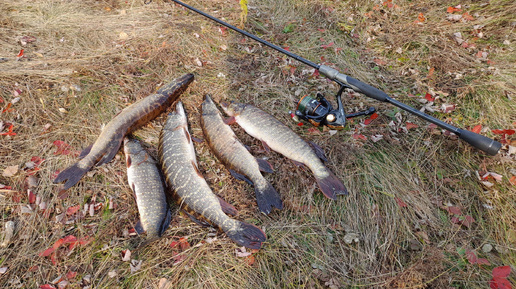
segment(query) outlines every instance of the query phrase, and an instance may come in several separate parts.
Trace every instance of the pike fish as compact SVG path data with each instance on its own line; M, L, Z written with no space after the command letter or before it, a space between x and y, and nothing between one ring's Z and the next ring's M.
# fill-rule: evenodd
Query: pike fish
M254 249L259 249L266 238L264 232L257 227L253 225L236 220L229 217L225 214L218 198L212 191L200 172L198 168L194 147L188 129L187 119L181 101L176 106L176 111L169 114L166 122L160 134L159 141L159 152L162 168L167 183L174 192L174 197L177 203L187 209L203 217L209 222L221 228L227 235L231 239L239 245Z
M220 161L238 178L242 175L247 176L253 184L255 188L255 193L259 209L265 214L269 214L274 206L275 207L282 210L282 202L279 194L265 178L261 175L260 170L272 172L270 165L267 161L255 158L249 152L238 139L229 125L225 124L215 104L209 95L206 95L205 100L202 104L202 109L201 124L203 132L211 149ZM237 173L236 175L232 171Z
M124 151L126 158L128 183L134 193L140 217L139 226L136 227L147 233L147 239L152 240L160 237L170 224L171 218L171 213L166 198L164 181L156 161L144 150L139 141L125 137L124 140Z
M175 101L194 79L194 74L187 74L158 89L157 93L146 97L125 108L110 121L104 128L94 144L83 151L78 162L59 173L54 182L55 183L66 181L62 189L65 190L76 184L83 176L87 172L95 165L99 166L112 160L118 151L125 136L155 118L164 111Z
M232 102L230 104L222 103L222 108L230 118L229 123L236 122L250 135L262 141L265 146L295 161L306 165L313 173L321 190L325 196L331 199L336 199L336 195L348 194L347 190L342 182L326 167L318 156L308 143L307 143L293 131L285 125L269 114L252 105Z

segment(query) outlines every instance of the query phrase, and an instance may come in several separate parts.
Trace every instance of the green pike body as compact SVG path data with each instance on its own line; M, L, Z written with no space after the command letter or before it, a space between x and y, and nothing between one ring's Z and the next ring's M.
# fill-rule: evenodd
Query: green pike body
M76 184L82 177L87 172L95 165L101 165L112 160L120 148L124 136L130 133L155 118L164 111L175 101L194 79L193 74L187 74L160 88L157 93L144 98L125 108L110 121L104 128L94 144L90 148L85 150L81 155L85 155L81 160L61 172L53 182L58 183L66 181L62 189L65 190Z
M266 146L290 159L305 165L312 171L318 183L319 187L325 196L331 199L336 199L336 195L347 194L347 191L344 185L323 163L311 147L300 137L296 133L269 114L252 105L239 103L221 104L224 111L250 135L262 141Z
M157 163L144 149L138 141L126 137L124 140L124 151L126 158L128 183L134 193L140 217L140 225L147 234L147 239L150 240L160 237L170 224L171 218L171 213L167 203L165 191L165 184Z
M208 221L222 229L231 239L239 245L249 248L259 249L262 243L266 238L265 234L256 226L232 219L224 213L218 198L212 191L199 170L197 164L194 147L188 129L187 119L181 101L176 105L176 111L169 114L159 138L159 152L162 168L167 183L174 192L174 197L177 203L184 209L192 211L201 216Z
M273 206L282 210L282 202L278 193L266 179L261 175L259 161L266 162L265 167L270 166L266 161L257 159L251 155L247 149L240 142L229 125L225 124L215 104L207 94L205 100L202 104L202 109L201 124L204 135L212 151L217 157L229 170L233 170L240 174L247 176L254 185L257 202L260 211L266 214L270 213Z

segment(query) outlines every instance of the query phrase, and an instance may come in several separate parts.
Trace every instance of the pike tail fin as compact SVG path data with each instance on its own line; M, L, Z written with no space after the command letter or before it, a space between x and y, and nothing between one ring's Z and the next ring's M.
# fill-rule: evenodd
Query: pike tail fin
M85 168L81 168L77 165L80 163L75 163L75 164L67 168L61 172L60 172L56 178L53 182L55 183L59 183L65 181L66 181L62 189L66 190L73 186L74 185L90 170L92 166Z
M258 206L261 212L268 215L272 211L272 207L276 207L278 209L282 209L283 207L282 201L280 195L272 185L267 181L265 186L261 186L255 185L255 192Z
M261 249L262 243L266 240L266 236L264 232L259 228L253 225L239 221L235 221L238 223L236 229L231 229L226 232L227 236L240 246L243 246L250 249Z
M327 198L335 200L336 199L336 195L344 195L342 194L348 195L348 192L346 188L343 183L339 180L337 176L330 171L328 170L329 175L327 177L323 178L318 178L316 175L316 179L320 189Z

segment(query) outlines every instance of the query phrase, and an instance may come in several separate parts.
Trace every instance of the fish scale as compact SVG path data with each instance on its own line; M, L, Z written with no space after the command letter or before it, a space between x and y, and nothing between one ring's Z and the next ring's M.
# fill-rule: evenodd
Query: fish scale
M249 248L258 249L261 247L261 243L266 239L265 234L257 227L228 217L224 212L217 197L212 191L197 167L195 152L193 145L187 126L187 119L181 102L177 103L175 112L170 113L160 134L158 149L162 167L165 177L167 183L174 192L174 197L177 203L185 209L190 210L203 217L211 223L216 225L222 229L230 238L238 244Z

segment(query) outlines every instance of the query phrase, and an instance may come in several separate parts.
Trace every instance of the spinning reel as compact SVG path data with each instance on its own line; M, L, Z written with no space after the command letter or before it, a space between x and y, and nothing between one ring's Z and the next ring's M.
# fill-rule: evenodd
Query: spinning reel
M317 127L321 125L329 127L330 129L339 130L343 129L345 127L346 119L360 116L373 114L375 112L375 108L371 107L365 111L355 113L346 115L342 104L341 95L348 86L342 85L338 92L335 96L337 101L338 108L334 109L331 103L321 93L317 93L315 98L309 95L305 95L299 100L295 114L298 117L308 122Z

